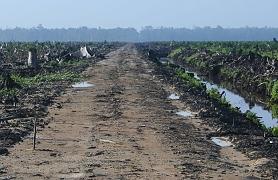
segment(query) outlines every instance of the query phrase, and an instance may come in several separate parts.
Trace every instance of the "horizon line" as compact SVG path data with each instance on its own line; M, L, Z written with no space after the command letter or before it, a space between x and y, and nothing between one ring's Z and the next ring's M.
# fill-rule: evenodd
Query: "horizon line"
M215 29L219 28L226 29L249 29L247 28L254 29L278 29L278 27L270 26L251 26L245 25L247 26L233 27L224 27L220 25L214 26L203 26L185 27L162 26L156 26L156 27L149 25L143 26L139 29L134 27L119 27L121 26L115 27L100 27L102 26L94 27L85 26L69 27L48 27L44 26L41 24L39 24L39 25L31 27L21 27L17 26L13 27L7 27L5 28L1 27L0 30L5 30L24 29L28 30L35 29L46 29L50 30L61 29L68 29L66 30L73 29L81 29L81 28L106 30L115 29L134 29L139 32L145 29L149 29L147 28L154 29L187 29L191 30L200 29L207 29L205 28L211 29Z

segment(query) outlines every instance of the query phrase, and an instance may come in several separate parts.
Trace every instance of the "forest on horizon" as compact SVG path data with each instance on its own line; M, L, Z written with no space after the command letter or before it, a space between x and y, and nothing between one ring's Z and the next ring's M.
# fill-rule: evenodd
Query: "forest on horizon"
M51 41L60 41L64 42L73 41L81 41L87 42L92 41L97 42L110 41L133 42L165 41L272 41L274 37L278 38L278 28L272 28L268 27L260 28L253 27L235 28L222 28L220 25L214 28L210 27L198 27L193 29L185 28L167 28L163 27L159 28L154 28L150 26L145 27L138 31L134 28L110 28L112 29L82 27L78 28L61 28L49 29L39 25L38 27L32 28L22 28L4 29L0 29L0 41L3 42L17 41L22 42L32 42L36 41L40 42Z

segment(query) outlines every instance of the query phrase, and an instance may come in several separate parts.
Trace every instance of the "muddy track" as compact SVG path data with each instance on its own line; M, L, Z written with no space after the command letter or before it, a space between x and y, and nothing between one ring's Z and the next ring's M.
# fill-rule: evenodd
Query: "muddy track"
M34 151L27 150L32 147L32 138L27 138L21 143L10 149L10 155L1 157L0 172L0 178L33 179L57 179L61 178L70 179L210 179L251 179L261 178L272 179L269 172L262 172L260 167L268 160L264 159L250 160L240 152L231 147L227 148L221 148L211 142L206 136L216 130L208 126L185 102L178 100L173 101L167 98L170 93L177 92L171 84L163 83L163 77L154 73L154 64L142 58L133 45L127 45L109 54L109 58L94 65L85 72L89 76L88 81L96 85L92 88L78 89L70 89L61 97L55 101L62 103L62 108L50 108L49 118L53 118L47 128L39 130L38 134L39 138L38 149ZM179 110L185 110L191 112L192 116L184 117L175 114Z

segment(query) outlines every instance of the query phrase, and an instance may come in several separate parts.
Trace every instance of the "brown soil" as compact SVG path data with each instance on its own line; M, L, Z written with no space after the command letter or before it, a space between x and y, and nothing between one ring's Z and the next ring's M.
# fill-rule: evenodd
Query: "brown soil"
M192 112L193 117L180 117L174 113L178 110L186 110L190 111L190 107L182 101L166 99L170 92L175 92L174 88L162 82L161 78L153 74L153 64L142 58L133 45L128 45L109 54L109 58L96 64L85 72L88 77L88 81L96 85L92 88L76 89L68 89L66 93L56 100L56 104L62 104L62 109L59 105L49 108L49 118L53 119L45 129L39 129L37 150L32 152L32 140L31 136L9 150L11 154L1 157L0 172L0 178L10 179L14 178L19 179L210 179L252 179L261 178L272 179L267 172L261 172L260 167L270 160L260 159L250 160L245 155L231 147L227 148L221 148L211 142L206 136L216 130L206 124L204 120L199 117L197 112Z

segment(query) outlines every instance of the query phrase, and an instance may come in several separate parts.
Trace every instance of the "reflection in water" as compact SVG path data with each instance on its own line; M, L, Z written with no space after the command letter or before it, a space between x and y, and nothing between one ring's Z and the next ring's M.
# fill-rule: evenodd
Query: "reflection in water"
M229 138L223 137L212 137L211 139L213 142L219 146L224 147L229 147L233 145L228 139Z
M74 88L86 88L93 87L96 85L92 84L91 84L87 82L81 82L77 83L71 86Z
M196 78L202 81L206 86L208 90L214 88L221 94L224 90L225 92L225 97L228 102L233 106L231 107L239 108L239 109L242 113L246 113L246 111L250 111L254 113L259 117L260 117L260 122L266 126L268 128L278 127L278 105L275 105L271 107L271 111L266 109L266 108L256 103L253 102L255 101L251 99L251 101L250 101L243 97L227 89L222 87L219 85L215 83L211 83L204 78L205 77L200 78L196 72L192 72L189 68L185 67L187 72L194 73L195 78ZM170 63L174 62L172 60L168 60L169 64ZM163 59L163 61L167 61L167 57L166 59Z
M181 97L177 95L173 93L174 94L171 94L168 98L172 100L179 100L180 98Z
M185 117L189 117L192 116L192 113L187 111L180 111L175 114Z
M256 115L261 118L260 119L261 123L265 125L268 128L270 128L278 126L278 119L276 118L278 113L274 113L265 109L264 108L264 107L255 103L250 103L245 99L239 95L234 93L231 91L227 89L203 80L203 81L206 85L207 89L211 89L214 88L218 90L218 92L222 93L224 90L226 94L225 96L226 100L234 107L238 107L239 109L242 113L246 113L246 111L250 111L257 114ZM275 116L274 116L275 114L277 115ZM278 108L277 106L276 109Z

